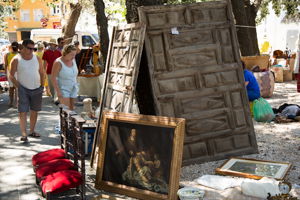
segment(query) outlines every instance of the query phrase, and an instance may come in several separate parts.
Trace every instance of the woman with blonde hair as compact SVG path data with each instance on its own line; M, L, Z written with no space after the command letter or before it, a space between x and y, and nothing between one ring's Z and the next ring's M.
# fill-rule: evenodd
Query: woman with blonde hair
M75 61L75 57L77 49L74 45L65 45L62 51L62 56L56 59L56 60L53 65L51 76L51 78L53 85L58 97L60 103L65 105L69 107L70 110L74 110L74 106L75 98L77 98L78 88L77 79L78 71L77 66Z

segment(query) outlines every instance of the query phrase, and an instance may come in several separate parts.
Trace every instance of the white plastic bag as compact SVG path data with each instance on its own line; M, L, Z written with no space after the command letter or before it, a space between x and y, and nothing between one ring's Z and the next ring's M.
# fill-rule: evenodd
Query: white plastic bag
M263 177L263 178L259 180L255 180L247 179L243 181L241 185L242 193L246 195L261 198L267 198L269 193L273 196L280 194L279 187L278 188L279 181L275 181L277 180L271 178Z
M233 187L241 186L241 183L246 179L242 178L232 177L228 176L210 175L204 175L197 179L196 178L196 182L202 185L215 189L220 190L224 190L228 188Z

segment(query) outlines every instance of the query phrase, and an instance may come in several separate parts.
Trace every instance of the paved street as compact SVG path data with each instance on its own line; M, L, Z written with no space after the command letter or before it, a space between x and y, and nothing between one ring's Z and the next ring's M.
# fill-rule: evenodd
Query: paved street
M59 147L59 135L54 133L54 128L59 119L58 114L58 107L54 105L49 97L43 97L43 109L40 113L37 124L36 131L41 134L41 138L29 138L30 143L26 145L20 142L20 133L17 110L13 108L8 108L8 93L0 94L0 175L0 200L39 200L43 199L35 183L35 178L31 163L31 159L34 154L46 150ZM89 162L87 159L86 164L88 173L87 178L87 199L93 199L93 197L100 195L98 190L94 189L95 172L89 168ZM74 197L75 191L69 191L65 196L54 198L57 199L78 199Z

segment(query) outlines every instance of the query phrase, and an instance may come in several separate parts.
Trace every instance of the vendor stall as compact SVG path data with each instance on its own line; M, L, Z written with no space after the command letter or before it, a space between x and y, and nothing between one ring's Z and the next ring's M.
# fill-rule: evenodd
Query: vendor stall
M102 86L103 86L103 74L99 76L90 77L86 77L80 76L77 78L79 86L79 90L78 95L81 96L95 97L98 99L100 99Z
M80 53L78 53L76 60L78 68L79 74L77 79L78 81L79 86L79 90L78 95L81 96L95 97L99 100L100 99L103 79L103 75L99 75L104 71L100 69L103 68L103 63L99 57L99 53L100 49L98 45L95 45L95 46L85 49L80 50Z

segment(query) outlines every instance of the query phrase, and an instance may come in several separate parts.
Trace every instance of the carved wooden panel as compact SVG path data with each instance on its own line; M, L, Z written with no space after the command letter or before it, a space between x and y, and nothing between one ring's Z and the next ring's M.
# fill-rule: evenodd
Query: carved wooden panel
M128 25L124 27L118 27L114 28L114 30L111 47L110 61L107 68L105 82L104 93L102 98L103 104L103 109L107 110L111 110L119 112L131 112L131 109L134 95L137 76L139 71L139 67L140 61L144 40L145 30L145 26L135 25Z
M141 22L146 23L147 27L145 41L148 63L156 114L164 116L182 117L187 119L184 150L184 164L188 164L225 158L231 156L257 152L257 145L244 84L243 71L241 65L236 33L233 22L231 7L226 0L221 2L207 2L187 5L142 7L138 9Z
M96 158L97 145L100 132L100 128L99 128L103 110L110 110L118 112L131 112L139 69L142 51L144 42L145 30L146 26L135 22L135 24L128 24L124 26L118 26L113 28L109 49L104 82L100 105L100 114L97 126L96 135L94 139L93 149L91 157L91 165L93 165Z

